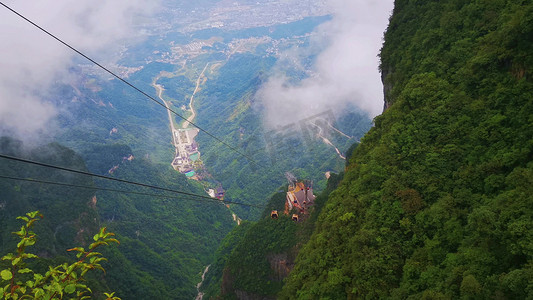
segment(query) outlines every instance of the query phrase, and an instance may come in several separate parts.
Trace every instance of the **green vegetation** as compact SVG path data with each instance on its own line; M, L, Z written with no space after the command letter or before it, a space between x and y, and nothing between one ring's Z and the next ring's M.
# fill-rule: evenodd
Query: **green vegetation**
M222 204L198 201L191 197L173 198L152 198L144 196L106 192L98 192L98 205L100 218L112 231L116 232L122 243L118 249L112 249L107 255L112 261L107 269L106 282L119 294L138 299L193 299L196 292L195 286L200 280L199 272L212 261L214 252L221 241L234 225L230 213ZM173 170L168 164L158 165L138 157L131 161L124 161L123 157L131 153L131 149L123 148L125 152L117 152L112 159L119 167L112 176L199 194L206 194L201 187ZM101 162L96 158L111 154L117 146L109 146L87 149L86 160L90 170ZM97 183L103 187L125 189L120 185L103 181Z
M195 285L201 280L198 272L211 262L214 252L223 238L234 226L230 213L222 204L202 202L187 197L177 198L151 197L96 190L96 186L115 189L154 193L153 191L102 180L94 180L90 177L3 160L0 166L0 174L14 177L31 178L94 187L87 189L72 188L12 180L0 180L2 195L0 199L0 253L5 254L16 245L10 233L17 230L17 224L13 221L17 215L23 214L22 210L41 210L46 217L35 231L42 240L35 246L35 252L46 259L45 263L37 263L36 270L43 273L49 264L62 264L69 261L67 257L61 257L63 252L78 245L89 245L92 237L87 233L96 231L103 224L116 233L121 242L120 247L102 251L109 260L105 275L98 278L89 277L94 293L99 295L110 287L121 297L139 299L192 299L196 293ZM92 146L81 157L71 150L56 144L41 147L26 153L20 142L4 137L0 144L1 153L23 156L30 159L97 173L199 194L204 194L203 190L166 165L158 165L138 156L131 161L123 159L134 152L127 146L118 144ZM115 165L119 166L112 175L106 172Z
M232 277L232 289L260 295L275 295L281 288L283 283L279 280L280 274L275 273L270 266L290 260L290 256L295 254L290 251L296 244L297 240L296 236L297 224L291 220L290 216L281 215L278 219L265 218L257 222L246 234L243 239L232 252L228 260L227 267L228 276Z
M315 226L316 218L323 206L328 196L337 186L343 175L332 174L328 182L327 189L318 196L309 216L299 223L292 222L290 215L283 215L286 199L287 186L272 196L263 212L261 219L255 223L246 222L235 228L225 239L217 251L215 263L211 266L201 289L205 293L204 297L208 299L219 297L226 299L241 298L245 296L273 298L281 291L285 278L293 267L296 256L302 244L308 241ZM272 210L278 210L279 219L271 219L270 214Z
M13 218L28 211L38 210L47 216L35 230L41 240L33 249L42 257L33 269L43 273L49 265L57 265L70 261L63 253L76 245L86 246L92 240L89 234L103 225L116 233L121 242L120 247L103 250L103 254L109 259L104 276L87 276L96 298L111 287L121 297L130 299L192 299L196 293L195 287L205 266L212 264L211 271L216 272L215 250L234 225L229 210L221 204L203 203L189 198L162 198L101 191L97 187L155 193L149 190L9 161L1 160L0 171L2 175L82 185L88 189L71 188L6 179L0 180L0 253L4 254L16 245L10 233L18 229ZM198 75L207 62L220 62L222 66L206 71L207 80L194 98L198 116L195 122L261 163L262 167L255 167L237 154L200 132L198 139L201 156L214 182L221 182L226 192L226 199L251 204L262 204L285 180L282 174L290 169L299 177L312 179L319 189L325 187L324 171L343 169L344 163L330 147L317 140L306 144L300 139L286 139L273 152L266 148L260 117L253 95L276 62L275 58L265 54L266 44L256 48L255 53L236 53L226 62L227 45L218 42L207 54L188 58L185 67L153 61L154 51L169 52L171 40L177 45L189 43L194 37L170 31L165 37L148 37L146 42L128 50L120 64L144 68L128 76L128 81L157 98L151 83L162 71L175 74L172 78L160 78L159 82L165 86L164 98L171 100L174 108L187 104ZM205 195L204 187L174 171L170 166L174 153L167 113L164 109L117 80L106 80L90 74L74 77L71 85L59 85L52 94L61 100L62 108L71 113L59 115L58 142L33 149L25 149L20 142L7 138L0 138L0 152L12 155L109 176ZM268 34L272 28L276 37L287 37L308 32L328 18L320 17L278 26L240 32L226 32L224 37L230 40L240 34L244 37ZM338 120L343 129L351 128L347 134L358 137L370 127L370 120L355 113ZM231 209L242 219L257 219L262 211L232 205ZM246 225L236 229L235 239L224 242L229 254L245 231ZM341 137L334 141L343 151L351 141Z
M9 180L0 180L0 253L17 247L17 254L7 255L1 273L3 281L10 281L25 252L24 247L34 244L33 233L21 231L22 245L9 238L17 227L11 220L29 210L39 210L49 216L35 232L43 239L34 249L44 259L30 268L44 274L48 265L60 265L50 272L66 280L57 286L29 277L24 291L22 285L1 286L1 293L81 293L86 287L70 285L72 266L82 272L86 262L69 264L69 258L57 256L75 245L91 244L89 234L104 224L118 235L122 246L102 252L109 260L106 276L86 279L96 283L95 295L111 286L118 294L134 299L192 299L203 268L214 261L205 283L206 295L230 298L245 294L286 299L349 299L356 298L429 299L527 299L533 297L533 86L531 71L533 66L533 4L527 0L435 1L397 0L380 56L388 109L375 120L375 125L359 145L349 150L352 155L340 186L332 192L342 175L332 177L327 186L322 173L345 167L326 145L312 140L310 146L299 138L289 138L268 150L252 95L276 61L259 53L236 54L208 79L197 96L198 124L250 156L265 168L258 168L201 133L198 137L204 163L226 190L227 199L257 204L283 183L282 173L291 169L298 177L314 180L317 187L328 187L324 195L316 199L316 211L304 223L294 223L284 216L272 221L267 212L285 201L283 193L275 194L258 223L244 223L228 235L215 255L214 251L233 225L229 211L223 206L183 199L136 196L98 191L92 187L127 188L118 184L7 161L0 163L1 175L35 178L89 186L84 190ZM61 117L60 124L71 129L63 132L60 141L75 151L55 143L28 151L14 139L0 138L0 152L112 176L202 194L202 187L169 168L173 150L165 111L115 80L82 87L78 92L67 89L59 91L65 99L77 99L66 106L74 115ZM153 62L129 78L144 91L154 91L150 84L161 71L174 72L176 66ZM162 78L177 106L191 90L190 84L180 89L190 78L177 77L174 81ZM300 24L277 26L273 31L283 38L301 26L302 32L323 20L309 19ZM352 127L348 134L356 136L369 127L353 115L339 121ZM220 53L200 56L190 64L198 68L211 59L220 60ZM254 219L262 212L232 206L240 217ZM295 268L285 281L279 265L290 266L298 252ZM262 34L262 29L239 32L244 37ZM167 50L167 42L154 38L152 42ZM143 61L144 57L132 55L130 61ZM152 53L145 44L138 53ZM218 31L197 32L210 37ZM80 258L90 252L79 248ZM231 33L219 33L226 39ZM123 159L133 154L134 160ZM118 166L111 175L107 171Z
M241 242L247 232L254 223L247 221L243 221L240 226L236 226L224 239L221 243L215 254L215 258L213 262L210 266L200 290L203 290L205 299L210 299L221 294L220 292L223 281L224 270L227 261L230 255L237 244Z
M100 253L95 251L99 247L113 243L120 243L114 237L113 233L106 232L105 226L93 237L93 241L86 250L82 247L78 247L67 250L76 252L77 261L71 264L65 263L54 267L50 266L47 272L43 275L35 272L26 266L26 259L38 259L37 255L26 252L26 248L32 246L36 243L37 237L32 229L36 221L43 217L37 210L16 218L26 222L18 232L12 232L20 238L16 248L16 253L9 253L2 257L2 261L8 261L8 268L0 270L1 282L8 284L0 286L0 293L1 299L61 299L65 298L72 299L89 299L92 291L84 282L84 276L88 271L97 269L106 272L99 262L107 260ZM108 300L121 300L113 293L103 293Z
M162 85L165 89L163 94L165 100L174 100L171 101L174 106L178 108L184 105L189 109L189 100L194 90L196 83L192 81L183 75L182 75L170 78L163 77L158 80L158 83ZM176 121L180 122L181 118Z
M299 240L297 233L299 225L292 221L290 217L282 214L278 219L271 219L269 210L268 216L252 224L246 222L244 228L237 227L217 252L216 268L214 273L209 272L209 279L218 278L215 285L205 288L213 294L207 293L205 297L211 297L219 295L227 299L237 298L236 292L265 296L275 296L281 289L283 276L284 269L291 266L297 252L294 248ZM271 202L279 202L282 209L286 194L279 192L272 197ZM271 269L277 265L280 266L278 270Z
M87 233L97 231L99 227L97 220L98 216L97 212L88 204L94 195L94 190L48 185L37 184L29 182L1 179L0 184L1 195L0 200L0 253L4 254L14 248L17 243L12 237L11 233L18 230L19 226L15 220L17 216L23 215L28 211L40 210L45 216L55 216L43 219L39 227L34 230L42 240L34 246L36 253L40 253L44 257L50 258L62 254L65 249L73 248L77 244L86 245L92 238ZM29 151L22 147L22 143L6 137L0 139L0 153L18 156L25 158L80 170L88 171L81 157L71 150L57 144L52 144L36 148ZM90 177L65 172L1 159L0 168L0 173L4 176L39 179L93 187L94 183Z
M349 298L438 299L528 299L533 297L533 126L533 81L531 77L533 40L533 4L529 1L482 1L470 2L450 1L397 1L386 35L381 55L388 110L375 119L375 125L355 150L342 183L330 196L318 220L313 236L300 252L296 266L279 296L283 299L345 299Z
M227 191L226 196L228 200L257 204L267 199L269 194L285 182L284 173L290 171L300 178L306 178L314 181L316 189L324 189L326 184L324 172L334 170L341 171L345 162L335 154L334 149L315 137L303 138L298 128L300 119L295 118L293 126L296 130L284 137L285 132L265 131L253 95L258 86L266 79L266 73L275 63L273 58L263 58L250 54L239 54L232 57L219 71L220 75L209 80L198 95L198 124L219 137L224 137L224 141L232 145L255 161L256 165L204 134L199 134L197 140L200 144L203 162ZM341 128L349 128L348 135L361 136L370 126L367 118L358 113L353 113L339 120ZM240 207L231 207L242 219L254 219L262 213L262 209L251 209ZM338 145L344 145L346 150L353 141L341 136L331 138ZM266 142L269 138L273 142Z

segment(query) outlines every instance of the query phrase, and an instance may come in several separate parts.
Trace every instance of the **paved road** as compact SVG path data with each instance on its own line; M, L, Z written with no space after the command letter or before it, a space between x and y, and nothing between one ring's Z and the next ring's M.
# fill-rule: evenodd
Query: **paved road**
M162 100L165 105L166 106L172 133L173 141L174 146L177 147L176 139L175 134L176 129L175 129L171 111L168 103L162 98L162 94L164 90L164 89L161 85L156 83L157 82L157 78L156 80L154 80L153 86L156 88L159 99Z
M194 109L193 105L194 101L194 97L198 90L199 90L200 82L209 64L208 62L198 77L196 82L196 86L194 91L190 99L189 106L192 113L183 124L181 128L187 128L191 122L195 119L196 115L196 111Z

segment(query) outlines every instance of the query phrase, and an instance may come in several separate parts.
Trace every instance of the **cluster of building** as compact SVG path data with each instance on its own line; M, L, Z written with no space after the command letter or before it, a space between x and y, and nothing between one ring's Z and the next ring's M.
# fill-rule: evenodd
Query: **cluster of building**
M174 144L176 148L176 152L175 157L172 163L172 167L176 170L183 174L185 174L188 178L197 179L197 175L194 169L195 164L200 158L200 153L198 150L198 145L194 139L200 130L193 128L188 128L186 129L177 129L173 131Z
M287 214L292 210L295 209L300 213L306 213L307 209L314 204L315 196L313 193L312 183L308 181L301 181L299 182L294 182L289 185L287 194L286 199L285 210Z
M224 200L225 192L221 185L220 185L215 189L210 189L209 188L208 193L211 197L216 198L220 200ZM229 205L228 206L229 208Z
M180 58L186 55L192 57L205 53L205 47L211 47L217 42L223 41L223 38L211 38L207 40L195 40L187 44L181 45L175 45L174 42L170 42L171 48L171 56L175 58Z
M286 215L292 213L292 220L298 222L300 218L308 214L310 207L314 205L315 197L313 193L312 181L298 181L294 175L288 172L285 174L289 182L288 190L286 194L286 197L284 213ZM274 209L271 213L271 218L276 219L278 218L278 211Z

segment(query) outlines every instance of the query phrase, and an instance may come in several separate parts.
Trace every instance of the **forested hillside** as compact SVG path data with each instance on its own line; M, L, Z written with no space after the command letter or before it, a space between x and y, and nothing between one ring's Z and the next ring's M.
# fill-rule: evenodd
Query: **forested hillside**
M45 218L36 226L37 242L32 251L43 259L35 263L35 270L46 271L47 266L70 261L75 258L65 250L78 246L86 246L101 225L118 234L119 246L103 250L108 262L102 264L107 273L91 275L89 279L96 299L100 299L103 291L111 289L124 299L190 299L196 296L195 286L200 280L199 271L209 264L219 243L234 225L229 212L221 203L200 201L194 197L180 197L175 194L166 193L167 197L161 197L100 190L109 189L154 194L152 190L99 179L1 158L0 168L2 176L17 178L42 180L88 187L80 188L23 181L3 178L0 184L2 194L0 198L0 253L7 253L16 248L17 239L12 233L18 229L21 223L15 218L30 211L40 210ZM203 190L166 165L157 165L145 159L131 156L132 150L126 145L99 145L88 148L82 156L59 144L52 144L29 150L24 147L20 141L4 137L0 141L0 154L17 155L31 160L119 178L201 194ZM112 174L108 174L108 168L114 165L119 166ZM1 267L10 262L0 262Z
M324 172L332 170L342 170L345 161L336 156L334 149L315 137L305 140L291 132L268 130L263 127L258 101L253 95L266 78L265 71L273 65L273 59L260 59L254 55L236 55L219 70L220 75L207 83L200 97L205 97L200 99L198 123L219 136L224 136L229 143L254 160L256 164L251 163L219 143L213 143L207 135L198 136L199 143L207 150L202 154L206 164L227 191L226 199L240 202L249 201L254 204L267 202L269 194L285 182L284 173L289 170L300 177L313 180L316 187L325 188L325 180ZM351 136L361 137L370 127L370 123L364 113L352 111L332 122ZM231 207L243 219L256 219L263 209L243 206ZM343 152L356 139L348 139L332 131L328 136ZM298 116L295 121L301 122Z
M0 182L1 195L0 200L0 253L7 253L16 247L17 240L12 233L20 228L20 223L15 218L33 210L39 210L46 216L35 230L40 237L39 243L35 245L34 250L42 257L49 258L65 254L65 250L78 244L85 244L98 229L97 213L93 206L89 205L94 194L94 190L41 184L8 179L4 177L41 179L85 186L94 187L94 182L90 177L53 170L21 163L1 158L0 169L3 178ZM7 155L15 155L36 160L45 160L52 164L74 168L81 170L87 170L80 156L73 151L58 144L52 144L27 151L20 141L5 137L0 137L0 153Z
M323 129L314 120L295 118L289 125L302 128L301 134L263 128L261 103L254 95L276 70L281 54L293 47L308 47L315 27L335 16L318 16L233 31L222 28L209 28L185 34L158 21L142 30L155 26L145 42L122 51L119 64L128 80L150 95L158 98L156 84L164 85L165 92L159 92L175 109L187 114L196 109L195 123L239 151L232 150L201 132L196 138L208 179L225 189L225 199L245 205L225 205L172 194L164 197L156 191L0 158L0 255L15 250L17 240L11 233L21 226L15 217L37 209L46 216L35 229L39 239L32 250L42 258L30 267L38 271L74 259L65 249L87 245L100 226L107 226L122 244L104 250L106 273L87 275L96 299L103 297L101 291L114 290L121 299L193 299L197 294L196 284L201 281L205 298L361 299L533 299L533 12L532 0L396 0L380 55L385 97L385 113L375 118L373 128L345 154L341 153L371 126L360 110L326 120L335 149L317 136ZM56 144L39 141L32 147L10 137L0 137L0 153L199 195L206 195L206 182L189 180L170 166L176 151L166 110L117 80L106 80L85 64L70 69L74 76L38 97L54 98L60 108ZM269 217L270 209L283 210L284 191L275 193L257 222L245 221L238 227L231 217L256 220L268 198L282 183L286 170L313 181L316 189L325 188L309 217L304 222L294 223L286 215L274 220ZM314 74L290 67L285 75L296 82ZM343 155L349 158L344 173L332 176L326 185L323 172L344 169ZM210 269L203 281L200 275L208 264ZM258 165L249 162L237 152L250 156ZM197 5L204 6L218 1L203 0ZM198 6L189 1L183 10ZM63 186L34 181L55 181ZM11 262L0 261L1 270ZM315 60L312 52L306 60Z
M291 218L291 214L287 215L282 213L285 207L287 186L272 195L263 212L261 219L257 223L246 222L236 228L226 237L217 251L215 262L211 266L201 288L206 299L218 298L227 299L242 298L251 299L275 299L277 294L281 291L285 279L294 266L295 258L302 245L308 241L312 233L319 213L328 197L329 193L335 189L342 178L343 174L332 174L327 183L327 187L315 200L314 206L310 208L309 215L303 216L301 222L294 222ZM271 219L271 210L277 210L280 214L279 218Z
M434 299L524 299L533 297L533 82L531 72L533 65L533 3L529 1L415 1L397 0L387 31L381 57L387 108L353 154L340 187L331 194L310 240L299 253L296 266L280 295L281 299L351 299L355 298Z
M122 299L192 299L197 293L196 286L201 280L202 271L215 257L215 251L222 240L236 223L233 218L257 220L269 195L285 181L283 173L289 170L300 176L313 180L318 190L325 185L324 172L342 169L345 162L332 146L317 138L302 142L296 130L288 137L285 132L265 129L261 119L261 103L254 95L264 81L273 74L280 53L294 46L308 44L314 28L331 17L319 16L281 24L236 30L206 29L187 36L164 27L164 34L149 37L138 45L128 46L120 56L120 70L127 80L143 91L157 99L161 96L179 113L189 117L193 106L197 114L194 123L234 147L235 152L203 132L196 137L204 170L199 168L206 181L189 180L170 166L176 152L167 111L118 80L112 80L94 71L93 66L82 63L73 65L68 82L58 82L51 88L50 95L38 95L60 106L62 113L58 114L55 134L32 142L42 146L52 139L57 143L33 149L31 145L7 137L2 140L0 153L91 172L99 175L148 184L201 195L220 184L225 191L225 200L245 204L226 207L221 203L208 203L173 197L167 198L107 191L101 189L128 190L144 193L153 193L157 191L84 176L71 176L67 173L5 160L0 161L1 175L89 186L89 190L2 178L0 202L0 250L4 253L13 249L17 239L11 234L20 224L15 217L39 208L46 219L39 223L37 249L45 257L62 261L72 259L64 251L81 243L83 238L90 237L99 226L107 226L121 242L121 246L104 250L109 262L105 264L106 275L95 275L102 286L91 285L98 299L101 290L114 290ZM331 128L321 128L307 119L308 133L319 130L342 152L371 126L370 119L356 109L349 109L350 113L334 118L333 113L324 112ZM295 80L308 75L301 70L290 74ZM304 120L295 117L292 128L300 128ZM237 152L241 152L255 160L259 165L251 164ZM159 96L155 84L162 85L164 90ZM177 126L181 121L178 116L172 118ZM43 268L54 263L42 262Z

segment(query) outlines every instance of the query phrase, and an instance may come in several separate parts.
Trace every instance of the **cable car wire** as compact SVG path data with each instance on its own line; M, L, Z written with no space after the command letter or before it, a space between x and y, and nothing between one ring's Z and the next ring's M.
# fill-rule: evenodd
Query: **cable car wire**
M32 21L20 13L16 11L2 2L0 4L10 11L26 21L37 28L57 41L94 64L125 84L129 86L149 99L154 102L161 106L166 110L171 112L175 115L186 121L187 119L170 108L168 108L162 103L142 90L123 78L113 72L83 53L53 34L37 24ZM257 166L261 166L253 159L250 156L243 153L236 148L227 143L222 140L196 124L190 121L189 123L200 130L238 154L245 158L250 162Z
M137 195L154 197L175 199L193 201L199 201L211 203L218 203L239 205L244 206L258 208L264 208L265 206L256 205L241 203L225 200L220 200L200 195L193 195L199 198L195 199L180 197L170 195L166 195L150 193L131 191L91 186L80 185L65 183L49 181L42 180L30 178L24 178L8 176L4 175L0 175L0 178L12 180L26 181L27 182L61 186L70 187L89 189L112 192L124 193Z
M84 175L98 178L117 182L149 188L162 191L175 193L183 195L192 196L201 198L206 199L213 200L213 198L207 196L171 189L157 186L138 182L105 176L85 171L78 170L49 164L35 161L12 156L0 154L0 158L31 164L55 169L69 172ZM235 201L231 204L237 204ZM246 205L247 206L254 206L252 205Z

